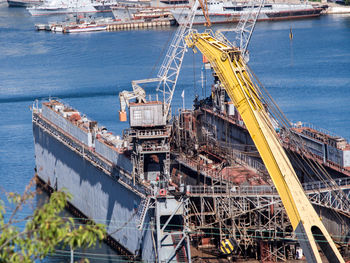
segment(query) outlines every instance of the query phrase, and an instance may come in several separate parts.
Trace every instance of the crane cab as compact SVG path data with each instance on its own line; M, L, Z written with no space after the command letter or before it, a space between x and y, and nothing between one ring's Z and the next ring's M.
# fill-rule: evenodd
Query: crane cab
M129 107L130 125L131 128L142 127L151 127L164 126L166 125L166 121L164 117L163 110L163 103L159 101L148 101L150 102L140 103L130 103Z

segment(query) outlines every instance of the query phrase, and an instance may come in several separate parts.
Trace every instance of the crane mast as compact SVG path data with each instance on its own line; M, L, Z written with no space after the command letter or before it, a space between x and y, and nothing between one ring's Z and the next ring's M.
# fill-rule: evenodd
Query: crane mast
M157 75L160 81L158 85L157 91L163 91L164 107L164 119L170 118L169 114L172 100L174 93L177 81L179 75L183 60L187 47L184 39L191 29L195 15L199 5L200 0L196 0L194 3L188 16L183 18L183 23L180 24L170 45L166 55L163 62Z
M217 40L212 32L199 33L193 30L186 38L187 45L192 48L197 48L209 61L213 69L227 93L239 112L257 148L274 184L280 196L299 242L304 252L308 262L322 262L317 245L321 248L329 262L339 263L344 261L325 227L305 194L292 165L279 141L268 114L262 102L262 98L259 87L253 80L253 78L243 58L242 51L223 42Z
M258 18L261 10L266 0L250 0L247 5L249 11L242 14L238 23L236 27L230 29L226 28L217 30L215 34L217 39L229 45L237 46L241 52L244 59L247 63L249 61L248 46L256 24ZM235 32L235 40L233 45L226 37L222 32Z
M247 49L253 32L256 24L257 19L260 13L261 9L265 2L265 0L259 0L259 2L257 8L255 8L255 2L256 1L252 0L248 3L249 8L250 6L250 11L245 14L241 16L240 20L236 28L237 33L236 37L236 41L239 42L239 46L243 57L248 62L249 58L247 54Z
M145 219L150 208L153 212L153 218L150 226L156 262L177 262L182 259L186 262L191 262L191 256L189 235L188 206L188 197L183 195L179 198L168 192L170 179L170 152L171 126L169 122L171 117L170 108L175 88L187 47L184 37L190 32L195 14L200 0L196 0L184 21L178 28L167 52L164 60L156 78L132 81L132 91L124 91L119 94L121 109L119 113L120 121L126 121L126 105L129 110L130 128L124 131L124 138L131 152L133 183L146 181L151 184L152 192L141 201L138 210L140 211L139 216L138 230L143 229ZM157 91L163 92L163 101L158 101L158 92L156 101L146 100L145 90L140 86L147 84L157 83ZM173 222L179 222L177 231L169 231ZM137 103L130 103L134 98Z

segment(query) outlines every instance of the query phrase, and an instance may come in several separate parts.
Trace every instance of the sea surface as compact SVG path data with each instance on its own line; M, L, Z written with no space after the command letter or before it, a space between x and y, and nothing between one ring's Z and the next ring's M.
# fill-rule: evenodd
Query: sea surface
M1 3L0 8L0 184L1 194L11 191L22 192L34 174L34 156L30 107L35 99L58 97L116 133L120 134L127 124L118 122L117 115L119 108L118 93L123 90L131 90L131 81L151 77L155 77L164 52L176 28L172 27L157 29L91 33L69 35L57 33L34 31L34 24L59 19L46 17L34 18L23 8L8 8L6 3ZM294 122L299 121L311 123L346 138L350 137L350 15L330 15L312 19L276 22L258 22L250 44L250 66L263 84L289 119ZM210 94L211 77L206 75L205 90L202 90L201 73L201 56L189 50L185 58L173 102L173 114L182 106L181 92L185 91L185 106L190 109L195 95ZM93 262L111 262L122 261L109 249L104 245L100 248L88 250L86 255ZM45 262L64 262L69 260L70 255L68 250L47 258ZM293 41L288 38L291 27L294 35ZM24 214L30 213L30 207L20 212ZM151 86L146 91L152 93L156 87Z

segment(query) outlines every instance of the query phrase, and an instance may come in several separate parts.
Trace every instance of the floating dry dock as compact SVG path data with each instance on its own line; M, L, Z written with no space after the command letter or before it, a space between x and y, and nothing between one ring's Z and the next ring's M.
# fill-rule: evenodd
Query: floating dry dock
M251 140L235 109L229 103L219 111L210 103L184 111L174 119L172 134L169 126L162 126L162 122L158 115L161 110L162 102L152 102L130 105L130 111L135 118L122 137L115 135L77 110L57 100L50 100L41 105L35 104L33 108L33 129L35 148L37 176L41 184L53 190L65 188L74 195L69 207L78 215L94 220L106 221L109 243L131 259L141 259L147 262L154 262L160 257L171 262L191 262L191 249L202 249L214 255L227 256L220 249L221 242L231 238L237 252L236 257L264 258L289 260L295 257L299 250L298 244L280 199L268 176L265 168L258 156L248 153L254 151L254 145L249 146ZM319 181L311 180L297 170L304 181L303 187L328 229L340 246L346 247L346 237L349 230L349 204L331 195L327 180ZM332 146L339 150L337 156L343 155L342 161L334 158L334 150L328 150L329 161L347 165L347 142L324 134ZM345 173L323 160L323 164L335 180L337 186L349 196L350 181ZM310 149L320 149L320 132L314 135L315 129L299 125L293 130L300 133ZM172 183L164 189L160 177L165 176L164 171L168 171ZM230 147L240 141L244 141L244 149ZM307 157L316 161L321 160L311 154ZM230 127L230 133L226 133L226 127ZM158 123L156 128L149 123ZM334 217L333 212L337 212L338 216ZM342 167L346 172L349 167ZM331 143L332 137L336 143Z

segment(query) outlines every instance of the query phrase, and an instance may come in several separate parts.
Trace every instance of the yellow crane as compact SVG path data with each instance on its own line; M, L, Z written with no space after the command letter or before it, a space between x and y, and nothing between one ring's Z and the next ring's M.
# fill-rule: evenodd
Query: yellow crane
M211 30L201 34L193 29L186 37L186 44L195 51L195 47L207 58L220 81L227 93L239 112L257 148L275 186L283 203L294 230L308 262L322 262L320 254L318 250L318 245L322 250L329 262L336 263L344 261L324 225L306 196L289 159L288 158L278 138L266 109L262 102L262 98L260 90L244 60L240 50L232 45L227 41L219 41Z

